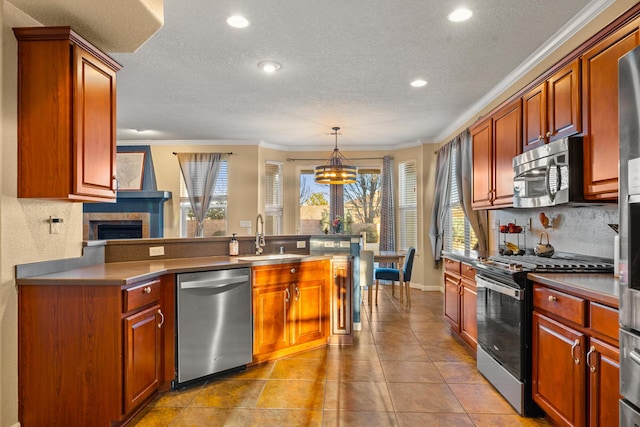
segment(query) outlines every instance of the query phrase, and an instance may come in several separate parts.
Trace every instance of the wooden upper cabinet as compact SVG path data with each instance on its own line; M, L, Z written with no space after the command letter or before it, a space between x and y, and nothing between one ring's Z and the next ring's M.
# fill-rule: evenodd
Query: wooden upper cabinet
M521 100L517 99L498 110L490 117L479 122L471 128L473 165L473 194L472 205L474 209L482 209L494 207L505 207L512 206L513 190L513 157L520 153L522 144L521 115Z
M513 180L514 176L513 167L513 158L521 153L522 141L522 118L521 101L517 99L499 110L493 115L494 156L493 161L494 166L493 177L493 191L494 197L492 203L494 207L507 207L513 205Z
M490 207L492 203L492 167L492 146L493 122L491 118L487 118L478 123L471 128L473 168L473 192L472 205L474 209L480 209Z
M580 104L580 62L576 60L556 72L549 78L530 90L522 97L523 107L523 151L527 151L554 140L581 132L582 122Z
M547 88L546 81L527 92L522 98L523 104L523 127L524 143L523 150L526 151L544 144L544 137L547 127L546 103L547 93Z
M18 41L18 197L68 200L81 202L92 201L115 201L116 135L116 72L121 68L119 64L67 27L37 27L33 28L14 28L14 33Z
M584 144L584 195L586 200L616 200L618 189L619 134L618 113L618 59L640 44L639 19L636 19L613 33L584 53L582 57L583 87L583 102Z

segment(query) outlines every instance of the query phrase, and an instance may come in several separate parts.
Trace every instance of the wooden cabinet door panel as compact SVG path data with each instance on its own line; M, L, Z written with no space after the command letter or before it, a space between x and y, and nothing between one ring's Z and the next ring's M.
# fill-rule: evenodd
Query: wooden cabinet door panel
M589 50L582 57L583 89L583 118L585 143L584 148L584 186L585 198L589 200L615 199L617 195L618 177L619 144L618 119L618 59L640 44L639 20L635 20L612 34Z
M460 332L460 326L459 322L460 314L460 300L459 293L460 279L445 273L444 278L445 285L444 294L444 317L452 326L456 332Z
M544 82L532 89L522 97L523 137L523 151L527 151L531 149L535 148L544 144L544 136L547 130L547 116L546 112L547 98L547 87L546 82Z
M581 132L580 85L580 63L576 60L557 72L547 80L548 96L548 138L550 141Z
M588 402L590 426L596 427L614 426L618 424L619 416L619 400L621 397L619 391L619 376L620 372L619 361L619 349L594 338L591 338L589 352L587 358L589 366L589 397Z
M490 207L492 202L492 120L488 119L471 128L472 146L473 170L473 178L472 182L473 188L473 193L472 208L479 209Z
M124 383L125 397L125 414L132 410L149 396L158 388L159 382L161 363L160 357L161 353L161 330L158 326L162 322L159 318L160 306L157 305L128 317L124 320L125 334L125 379Z
M292 325L293 329L292 344L299 344L323 338L328 333L327 328L327 309L326 282L323 278L311 281L298 282L293 285L292 296L293 307L291 318L294 320Z
M492 187L494 190L493 206L513 206L513 158L520 153L522 141L522 135L521 126L522 122L521 107L521 102L519 98L494 114L493 119L494 154L493 163L494 164Z
M289 306L291 298L291 293L289 287L289 283L281 283L271 286L267 285L254 288L254 354L269 353L290 346L289 320Z
M116 72L102 64L97 58L75 45L74 54L76 62L75 71L74 117L75 131L74 145L75 171L75 194L103 197L115 197L114 181L115 177L116 143L115 133L116 125Z
M563 325L537 312L533 312L532 375L532 392L534 400L557 425L564 426L581 426L585 424L586 413L585 400L586 392L585 349L586 339L585 335ZM574 359L578 360L577 364Z
M462 283L461 307L460 312L461 316L460 325L460 331L463 338L469 343L471 347L475 349L477 345L477 293L474 285L463 278Z

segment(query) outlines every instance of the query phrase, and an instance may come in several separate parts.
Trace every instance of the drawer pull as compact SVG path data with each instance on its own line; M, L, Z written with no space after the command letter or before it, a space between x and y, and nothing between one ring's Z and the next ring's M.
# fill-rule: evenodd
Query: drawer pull
M290 272L293 274L296 273L296 269L295 268L291 268Z
M162 312L161 313L161 309L158 309L158 313L161 317L161 321L159 325L158 323L158 328L162 328L163 325L165 321L165 318Z
M557 297L553 296L554 295L549 295L548 300L550 301L548 302L553 302L557 301Z
M146 286L148 287L144 287L142 291L143 294L147 294L151 293L152 290L150 286Z
M595 364L590 364L591 356L596 350L597 349L593 346L591 346L589 351L586 356L587 365L592 373L596 371L596 367Z
M580 359L575 357L575 350L579 345L580 343L578 339L576 339L571 347L571 356L573 359L576 365L580 364Z

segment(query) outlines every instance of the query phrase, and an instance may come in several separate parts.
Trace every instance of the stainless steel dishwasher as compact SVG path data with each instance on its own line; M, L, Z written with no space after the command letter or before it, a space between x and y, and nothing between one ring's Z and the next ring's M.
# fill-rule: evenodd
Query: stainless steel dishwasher
M177 382L174 386L181 385L216 373L243 366L252 361L252 343L253 339L250 272L249 268L223 270L177 274Z

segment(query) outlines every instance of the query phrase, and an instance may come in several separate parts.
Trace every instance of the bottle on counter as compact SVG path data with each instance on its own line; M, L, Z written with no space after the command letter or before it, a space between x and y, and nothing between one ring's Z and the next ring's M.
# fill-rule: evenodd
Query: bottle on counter
M239 243L236 237L236 233L234 233L233 232L231 241L229 243L229 255L231 256L235 256L239 255Z

